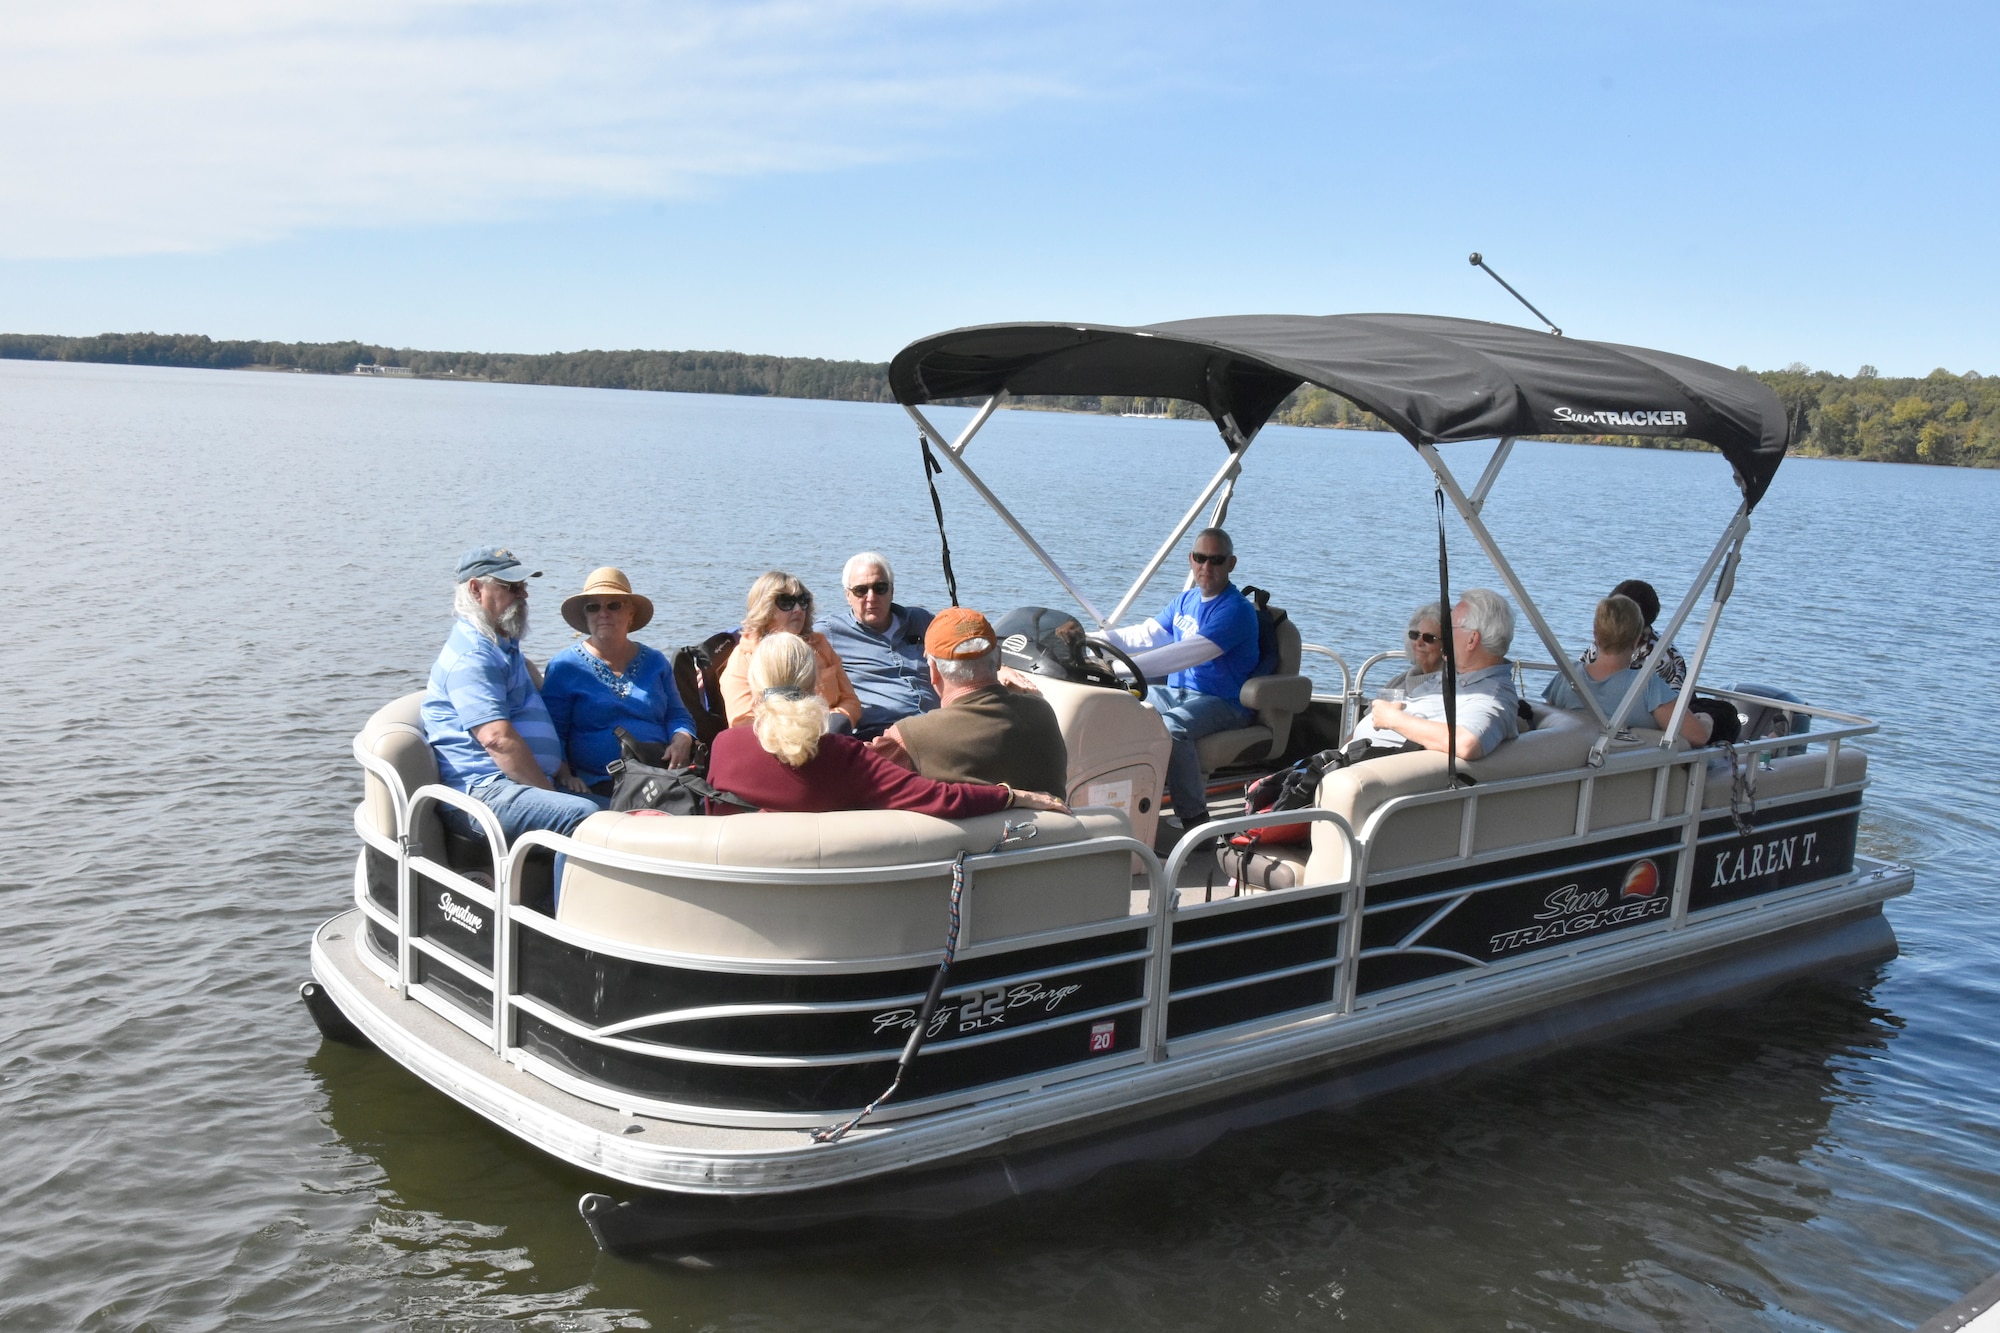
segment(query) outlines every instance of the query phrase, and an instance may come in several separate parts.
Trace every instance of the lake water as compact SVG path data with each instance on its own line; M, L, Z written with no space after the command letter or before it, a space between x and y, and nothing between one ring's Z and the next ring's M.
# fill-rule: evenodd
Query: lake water
M1860 984L1795 986L1753 1006L1230 1139L1191 1163L1122 1169L1070 1193L918 1234L829 1236L701 1271L601 1257L573 1209L588 1178L537 1156L376 1055L322 1044L297 999L311 928L349 903L357 779L348 739L374 707L419 686L448 626L452 561L471 544L509 542L541 567L528 646L539 658L568 640L554 606L594 565L618 563L660 608L646 639L669 648L735 622L751 577L784 566L833 599L843 556L876 545L898 562L900 599L936 606L944 595L913 428L895 407L0 361L0 648L11 755L0 781L0 1328L35 1328L1066 1329L1136 1328L1891 1329L1912 1326L1999 1267L2000 812L1993 708L1940 673L1983 678L2000 648L1990 604L2000 581L2000 474L1793 459L1761 507L1707 680L1765 682L1880 719L1862 850L1915 863L1918 891L1888 908L1904 954ZM1358 657L1390 643L1436 581L1430 486L1414 452L1395 438L1272 428L1257 443L1232 514L1245 580L1272 589L1311 639ZM1522 444L1493 495L1487 516L1565 640L1582 641L1596 596L1623 576L1650 576L1672 608L1734 505L1726 467L1716 456ZM1212 430L1195 424L1013 412L998 416L968 456L1106 608L1222 456ZM955 475L941 481L963 601L989 609L1064 598ZM1454 583L1491 580L1467 535L1454 528ZM1469 480L1485 447L1448 449Z

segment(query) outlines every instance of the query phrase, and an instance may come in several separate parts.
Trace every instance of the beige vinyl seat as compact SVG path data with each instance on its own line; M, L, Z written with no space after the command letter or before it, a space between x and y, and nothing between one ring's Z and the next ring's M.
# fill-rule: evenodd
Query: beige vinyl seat
M1286 748L1293 719L1311 703L1312 680L1301 672L1302 638L1288 617L1277 623L1278 657L1276 672L1247 680L1239 692L1238 703L1256 713L1254 721L1246 727L1217 732L1198 740L1196 746L1204 773L1282 756Z
M377 710L362 728L357 740L363 751L386 762L400 777L405 799L420 787L440 781L435 756L426 739L419 713L424 693L418 691L401 697ZM385 783L372 772L364 775L363 818L381 836L393 842L398 837L393 800ZM434 806L420 816L418 827L413 831L419 843L431 850L445 847L444 829Z
M1534 704L1535 726L1485 757L1460 766L1479 785L1546 774L1574 773L1574 777L1516 791L1482 792L1471 851L1481 854L1575 835L1580 783L1594 772L1584 766L1597 730L1580 714ZM1447 790L1447 764L1441 752L1397 754L1327 774L1317 795L1320 806L1343 815L1359 836L1379 807L1400 796ZM1370 875L1454 856L1460 844L1463 801L1445 801L1406 809L1384 820L1373 832L1369 860ZM1590 803L1589 830L1605 830L1650 820L1655 778L1650 770L1596 776ZM1756 775L1757 800L1814 789L1824 780L1825 756L1819 753L1782 757ZM1304 882L1318 884L1343 879L1349 872L1344 841L1329 825L1315 825ZM1866 774L1867 753L1844 745L1837 761L1836 784L1859 782ZM1684 809L1688 763L1671 768L1662 813L1674 817ZM1710 775L1704 788L1703 809L1727 808L1731 782ZM1658 746L1662 732L1635 728L1631 739L1614 743L1613 752ZM1690 753L1688 762L1710 762L1711 754Z
M954 822L906 811L772 812L703 817L662 817L604 812L586 819L573 836L587 845L679 863L659 870L626 870L569 858L556 920L610 941L698 956L759 959L844 960L890 957L937 950L945 937L950 881L948 867L915 878L813 883L812 871L945 862L961 851L977 854L990 850L1008 823L1032 820L1038 835L1019 846L1043 849L1106 836L1129 837L1131 826L1121 811L1087 807L1069 815L1014 810ZM1126 918L1132 910L1131 849L1122 845L1104 851L976 870L963 901L965 944ZM790 880L730 879L729 868L808 872Z

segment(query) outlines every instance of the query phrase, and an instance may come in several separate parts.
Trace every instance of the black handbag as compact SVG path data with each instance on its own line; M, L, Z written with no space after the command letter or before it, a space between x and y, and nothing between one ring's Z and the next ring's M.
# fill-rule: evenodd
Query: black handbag
M606 766L614 782L611 811L655 810L673 815L702 815L712 813L715 806L732 806L745 810L757 810L755 806L708 783L695 764L680 768L663 767L666 744L637 741L622 728L613 728L620 742L621 758Z

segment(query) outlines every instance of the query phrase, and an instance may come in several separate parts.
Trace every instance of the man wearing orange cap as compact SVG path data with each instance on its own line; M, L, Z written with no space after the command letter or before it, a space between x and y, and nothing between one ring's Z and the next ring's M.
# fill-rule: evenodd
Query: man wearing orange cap
M1001 784L1066 798L1067 751L1053 708L1038 694L1009 689L1000 682L1000 650L997 635L984 615L968 608L952 607L936 614L924 635L924 650L940 704L936 710L900 719L872 744L880 752L931 779Z

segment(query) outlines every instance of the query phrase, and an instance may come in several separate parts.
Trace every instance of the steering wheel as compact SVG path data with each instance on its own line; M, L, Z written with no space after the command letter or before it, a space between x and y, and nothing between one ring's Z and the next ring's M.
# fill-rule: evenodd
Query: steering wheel
M1088 682L1125 690L1142 701L1146 696L1148 687L1147 678L1130 655L1119 646L1105 639L1086 635L1077 649L1077 658L1095 678ZM1121 664L1132 674L1129 682L1119 677L1116 667Z

